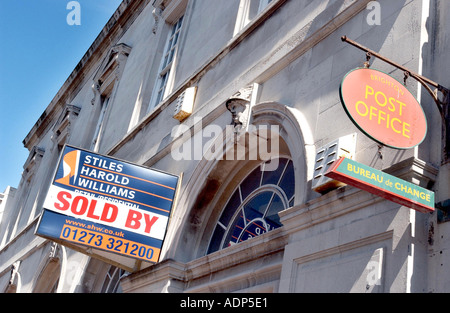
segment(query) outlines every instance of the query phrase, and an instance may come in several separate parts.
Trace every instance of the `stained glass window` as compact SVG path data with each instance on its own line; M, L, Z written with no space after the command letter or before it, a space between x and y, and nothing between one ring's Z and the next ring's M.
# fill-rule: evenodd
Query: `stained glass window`
M209 246L208 253L210 253L247 240L282 226L277 213L293 205L295 187L293 161L285 157L278 160L278 168L272 171L264 171L264 167L267 163L258 166L237 186L224 208L213 233Z

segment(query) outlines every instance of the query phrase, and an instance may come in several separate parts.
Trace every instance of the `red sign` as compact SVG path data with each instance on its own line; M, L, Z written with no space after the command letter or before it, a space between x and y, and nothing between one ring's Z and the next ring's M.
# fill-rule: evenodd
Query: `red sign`
M349 72L342 81L340 91L341 101L348 115L358 128L367 135L376 141L386 146L398 149L410 149L420 144L425 138L427 131L427 123L425 115L421 106L413 95L409 92L405 86L394 78L382 72L376 70L365 68L359 68Z

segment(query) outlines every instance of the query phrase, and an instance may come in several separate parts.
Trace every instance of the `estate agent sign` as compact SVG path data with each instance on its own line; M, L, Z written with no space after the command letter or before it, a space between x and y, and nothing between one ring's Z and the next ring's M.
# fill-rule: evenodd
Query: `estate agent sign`
M356 126L364 133L376 141L388 147L399 149L410 149L420 144L425 138L427 131L427 123L425 115L421 106L413 95L399 82L394 78L384 73L377 70L366 68L358 68L349 72L342 81L340 89L340 97L345 110Z
M57 168L56 173L44 202L44 212L41 218L36 234L56 241L73 245L87 247L91 250L100 250L114 256L114 254L150 262L158 262L176 191L178 180L176 176L75 148L70 146L65 146Z

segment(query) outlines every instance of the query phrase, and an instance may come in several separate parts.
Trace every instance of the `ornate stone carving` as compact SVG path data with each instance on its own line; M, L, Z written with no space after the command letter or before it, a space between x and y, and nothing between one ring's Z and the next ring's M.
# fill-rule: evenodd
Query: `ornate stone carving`
M250 104L253 91L253 85L251 85L241 89L230 97L226 102L226 106L232 115L232 121L234 125L236 132L238 132L242 129L246 129L246 128L249 123L250 118L251 114L251 109Z

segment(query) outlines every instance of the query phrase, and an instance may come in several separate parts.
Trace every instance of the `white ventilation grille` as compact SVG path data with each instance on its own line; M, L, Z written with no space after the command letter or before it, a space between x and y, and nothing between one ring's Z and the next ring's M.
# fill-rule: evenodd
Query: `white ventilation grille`
M345 184L327 177L324 175L333 163L341 157L346 157L350 159L354 158L356 146L356 133L342 137L320 148L316 154L314 174L312 184L312 189L315 191L323 194L344 185Z
M194 102L196 91L196 87L190 87L185 90L177 97L176 101L176 105L174 115L173 117L181 122L192 114L193 110Z

